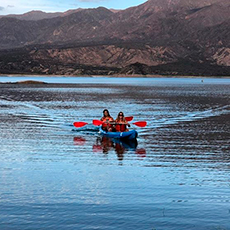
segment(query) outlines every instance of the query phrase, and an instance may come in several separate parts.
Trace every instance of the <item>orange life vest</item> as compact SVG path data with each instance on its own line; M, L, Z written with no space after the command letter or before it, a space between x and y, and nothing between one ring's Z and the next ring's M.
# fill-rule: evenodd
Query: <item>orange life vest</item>
M126 131L126 124L116 124L116 126L115 127L117 132L122 132Z
M110 124L106 124L106 122L110 122L113 121L112 117L104 117L100 120L105 123L102 124L102 128L112 127L112 125Z

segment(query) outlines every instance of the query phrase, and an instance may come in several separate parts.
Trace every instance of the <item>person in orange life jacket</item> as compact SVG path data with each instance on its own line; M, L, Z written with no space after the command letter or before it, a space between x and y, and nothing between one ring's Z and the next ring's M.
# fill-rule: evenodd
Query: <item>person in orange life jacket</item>
M102 125L102 129L106 131L112 131L113 129L113 125L109 123L111 122L115 121L114 120L110 115L108 110L106 109L104 109L103 112L103 117L101 119L102 122L104 122Z
M123 112L119 112L117 117L115 121L117 123L115 127L117 132L122 132L129 131L127 128L127 126L131 127L130 126L126 120L124 116L124 113Z

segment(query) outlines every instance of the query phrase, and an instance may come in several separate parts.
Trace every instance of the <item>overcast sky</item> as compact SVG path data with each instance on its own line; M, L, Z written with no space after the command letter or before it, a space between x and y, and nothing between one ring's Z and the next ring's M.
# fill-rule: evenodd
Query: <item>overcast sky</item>
M148 0L63 0L65 1L57 0L0 0L0 15L13 14L20 14L33 10L39 10L47 12L61 12L65 11L69 9L84 8L94 8L99 6L103 6L107 8L119 9L123 9L141 4L147 1Z

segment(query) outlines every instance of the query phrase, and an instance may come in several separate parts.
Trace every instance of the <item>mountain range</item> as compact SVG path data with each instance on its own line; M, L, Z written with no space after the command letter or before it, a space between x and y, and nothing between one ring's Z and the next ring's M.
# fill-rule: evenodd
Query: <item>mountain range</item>
M112 10L101 7L93 9L80 9L72 10L62 13L46 13L38 11L34 11L21 15L15 15L1 16L0 21L0 73L25 73L48 74L153 74L180 75L230 75L230 0L149 0L143 4L123 10Z

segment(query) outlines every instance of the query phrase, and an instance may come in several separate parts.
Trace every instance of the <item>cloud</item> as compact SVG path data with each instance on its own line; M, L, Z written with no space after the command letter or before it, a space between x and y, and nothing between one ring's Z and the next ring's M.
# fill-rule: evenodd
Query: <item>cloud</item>
M8 8L12 8L16 6L13 5L7 5Z
M0 11L3 11L4 9L5 8L0 6Z

